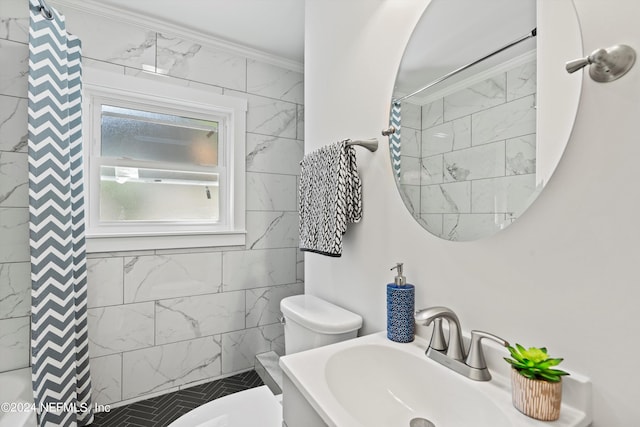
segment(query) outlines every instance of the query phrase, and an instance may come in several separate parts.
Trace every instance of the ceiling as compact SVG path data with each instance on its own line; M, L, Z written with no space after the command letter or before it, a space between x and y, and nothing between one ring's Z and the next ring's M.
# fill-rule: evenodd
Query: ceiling
M303 63L304 49L304 0L298 0L130 0L100 0L103 5L165 21L205 35L232 42L296 62Z

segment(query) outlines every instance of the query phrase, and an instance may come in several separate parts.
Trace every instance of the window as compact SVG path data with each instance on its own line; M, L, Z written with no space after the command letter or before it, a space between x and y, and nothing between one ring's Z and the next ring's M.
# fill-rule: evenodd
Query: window
M83 118L85 148L87 247L89 252L102 251L240 245L244 244L244 157L246 100L179 87L163 82L125 76L113 75L96 70L86 70L85 75Z

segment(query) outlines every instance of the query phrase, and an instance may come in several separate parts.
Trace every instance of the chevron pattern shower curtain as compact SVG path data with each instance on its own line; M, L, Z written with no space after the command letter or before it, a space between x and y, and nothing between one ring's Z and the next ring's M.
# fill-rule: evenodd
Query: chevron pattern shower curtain
M392 165L393 170L398 180L401 178L401 104L398 102L392 102L390 124L396 129L394 133L389 136L389 144L391 153Z
M87 425L93 421L89 364L86 300L86 266L84 232L84 204L82 170L81 111L81 45L78 38L65 33L65 18L51 7L51 17L45 17L37 0L30 0L28 123L31 273L32 287L32 333L31 344L32 382L39 426L66 426Z

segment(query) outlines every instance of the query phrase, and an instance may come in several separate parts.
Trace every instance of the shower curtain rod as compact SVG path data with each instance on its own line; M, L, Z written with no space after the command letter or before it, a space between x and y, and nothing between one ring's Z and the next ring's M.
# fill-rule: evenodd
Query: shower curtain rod
M473 66L489 58L526 40L537 36L537 28L534 28L532 31L521 37L511 42L488 54L452 71L437 79L431 82L425 86L409 94L393 100L393 103L396 104L421 92Z

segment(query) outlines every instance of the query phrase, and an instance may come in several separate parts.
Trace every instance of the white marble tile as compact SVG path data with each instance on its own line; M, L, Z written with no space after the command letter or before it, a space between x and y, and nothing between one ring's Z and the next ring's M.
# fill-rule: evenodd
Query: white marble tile
M9 13L4 10L4 5L3 3L2 17L0 17L0 39L13 41L23 43L29 43L29 19L28 17L29 13L28 8L25 2L21 2L24 10L25 16L21 16L19 17ZM4 3L10 0L3 0Z
M244 291L238 291L171 299L156 301L156 344L164 344L239 330L245 328L245 295Z
M531 201L531 197L535 190L535 174L529 174L527 175L517 175L498 178L474 181L472 185L472 212L475 213L514 213L518 217L523 209L527 207Z
M156 33L145 29L107 18L102 17L70 8L65 9L67 19L67 27L68 31L78 36L82 41L82 51L83 57L141 69L143 65L154 65L156 61Z
M527 135L517 138L506 140L506 169L507 175L512 175L531 174L536 172L536 134L531 135Z
M247 248L252 249L281 248L290 248L297 247L299 243L298 212L272 212L248 211L246 214L246 224L247 232L246 236Z
M280 301L289 296L302 294L304 290L302 283L300 283L262 288L246 290L246 328L277 323L282 316L280 308Z
M0 372L28 367L30 358L30 317L23 317L0 320Z
M232 373L248 369L254 366L255 355L261 353L269 351L275 351L279 354L283 354L284 346L284 335L283 326L278 323L276 324L247 329L222 335L222 374Z
M3 40L0 40L0 59L3 63L0 75L0 95L9 95L19 97L26 97L28 92L28 45L21 43Z
M134 397L167 389L203 379L220 376L221 370L221 353L220 336L214 337L205 337L188 341L164 345L136 351L127 352L123 354L123 399L129 399Z
M467 116L457 120L426 129L422 133L422 156L426 157L468 147L471 146L471 117Z
M120 257L112 257L110 258L95 258L87 260L88 305L89 308L106 306L119 304L123 304L124 268L124 260Z
M300 104L304 104L304 81L303 74L295 71L284 69L274 65L268 64L255 60L247 60L247 92L253 94L293 102Z
M534 96L529 96L479 112L473 115L472 124L473 145L478 145L490 142L507 139L519 136L535 133L536 129L536 119L535 100Z
M468 88L459 91L444 98L444 121L450 121L506 102L506 92L506 77L504 72L497 76L473 85Z
M420 157L421 155L421 142L422 134L420 130L404 127L403 126L400 132L401 148L401 156ZM385 137L385 143L387 142Z
M508 225L505 221L505 214L444 214L443 233L443 238L454 241L465 241L474 240L492 235Z
M507 101L511 101L528 95L535 94L537 89L536 61L533 61L515 68L507 72Z
M421 107L418 105L412 104L405 101L401 105L401 127L403 132L407 128L419 130L421 129L421 124L422 120L421 115Z
M426 214L470 212L470 200L471 182L457 182L453 183L424 186L421 187L421 213Z
M419 158L402 155L401 161L400 176L400 183L403 185L420 185L421 173L421 163Z
M246 210L271 211L297 211L297 183L296 176L290 175L271 174L246 172Z
M108 405L122 400L122 354L111 355L90 359L92 395L92 400L94 404Z
M414 217L418 217L421 209L420 203L420 199L421 187L418 185L400 185L401 190L400 193L402 199L405 205L409 211Z
M444 103L443 97L437 100L422 106L422 120L421 129L429 128L444 123L444 115L443 113Z
M305 139L304 128L304 111L305 113L304 105L297 105L297 109L296 130L297 128L296 135L296 139L300 140L304 140Z
M0 95L0 151L26 152L28 144L27 135L28 137L27 122L28 118L27 113L27 99ZM26 92L21 96L27 96Z
M221 253L199 253L130 257L124 257L124 299L126 303L211 293L217 292L221 283Z
M437 236L442 236L443 218L443 214L421 214L417 219L420 224L431 233Z
M297 137L297 104L293 103L255 95L240 93L230 90L225 90L225 94L247 99L248 105L246 128L247 132L259 134L293 139Z
M296 256L297 248L255 250L228 252L223 254L223 291L228 291L248 289L268 286L288 284L296 281Z
M248 133L247 138L246 172L264 172L281 174L296 175L300 174L300 163L304 154L304 150L302 141L298 140Z
M2 7L0 10L0 39L16 41L24 43L28 43L29 29L29 12L28 3L20 0L2 0Z
M157 67L159 71L168 75L187 79L241 91L246 90L246 59L208 47L200 45L176 36L164 33L158 33L157 42Z
M29 203L28 190L28 162L26 153L4 152L0 152L0 207L28 207Z
M0 319L27 316L30 314L31 304L31 290L30 263L5 263L0 265Z
M93 70L101 70L109 72L113 74L124 75L127 68L126 66L115 64L108 62L100 60L89 58L82 58L83 73L89 73Z
M297 282L302 283L304 283L305 278L304 271L305 260L304 257L304 251L299 251L301 250L296 249L296 265L297 269L296 276Z
M154 302L141 303L88 309L89 349L91 357L97 357L110 354L153 346L154 342Z
M222 95L224 91L222 87L190 80L187 79L154 72L146 70L142 70L130 67L125 67L124 74L128 76L156 81L177 86L195 89L199 91L218 95Z
M505 144L502 140L501 142L492 143L444 154L444 176L446 182L463 181L496 177L505 175Z
M29 215L28 208L0 208L0 262L17 262L30 261L29 236Z
M444 164L442 155L438 155L436 156L426 157L422 159L422 165L420 181L420 185L425 185L438 184L443 183L444 179Z
M283 371L279 364L280 356L273 351L271 351L264 353L256 354L256 362L254 368L256 372L273 393L277 395L282 393L283 385Z

